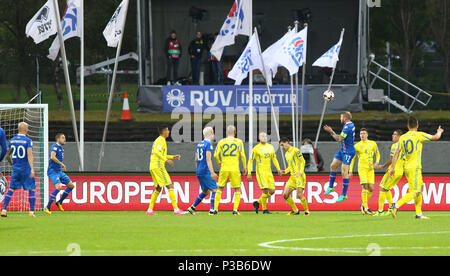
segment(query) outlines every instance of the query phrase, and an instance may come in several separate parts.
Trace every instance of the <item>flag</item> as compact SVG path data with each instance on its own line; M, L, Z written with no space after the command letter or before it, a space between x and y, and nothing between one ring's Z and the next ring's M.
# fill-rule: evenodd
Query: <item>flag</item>
M81 37L81 32L78 27L78 18L81 18L80 13L83 12L80 8L81 6L80 0L68 0L65 12L62 20L61 21L64 42L67 39L74 37ZM52 60L55 60L58 55L60 48L60 43L58 37L56 37L53 42L49 50L49 54L47 57Z
M117 47L124 28L126 15L126 9L128 6L128 0L123 0L111 18L109 22L103 32L103 34L106 40L109 47Z
M318 59L314 62L312 66L335 68L337 63L339 59L339 54L343 40L342 35L338 43L336 44Z
M263 71L263 67L262 60L257 33L255 32L252 36L240 57L233 67L231 71L229 72L228 77L235 80L235 85L240 85L242 81L247 77L250 70L258 69L262 72L265 78L265 74Z
M25 32L27 37L31 36L36 44L38 44L43 41L47 39L51 36L57 33L57 23L55 13L55 9L53 0L48 0L44 6L35 14L31 20L27 23Z
M251 6L251 0L235 0L233 5L227 17L220 30L217 38L212 46L211 50L211 54L220 60L223 52L224 47L234 44L235 40L235 36L239 34L250 36L251 32L250 27L252 23Z
M275 57L274 59L276 53L282 46L285 43L286 39L293 35L295 31L294 29L285 34L283 37L270 46L262 53L263 61L265 65L266 72L266 76L268 76L268 81L270 78L270 86L272 82L272 78L274 78L277 72L279 65L278 61Z
M273 56L274 60L278 60L279 65L283 66L289 71L290 75L295 75L298 71L299 67L306 63L306 56L307 34L307 27L299 32L292 32L286 39L283 44Z

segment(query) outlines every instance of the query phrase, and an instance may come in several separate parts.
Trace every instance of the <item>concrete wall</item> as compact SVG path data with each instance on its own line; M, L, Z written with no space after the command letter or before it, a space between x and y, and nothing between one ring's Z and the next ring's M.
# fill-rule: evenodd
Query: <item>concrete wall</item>
M148 172L152 143L150 142L108 142L105 147L105 152L101 172ZM446 141L436 142L424 143L422 163L424 173L450 173L450 142ZM179 161L175 161L175 168L167 167L169 172L187 172L191 173L195 171L194 156L195 143L168 143L168 154L180 154L183 158ZM89 142L85 144L85 171L96 173L101 142ZM79 172L79 161L76 152L76 147L75 143L68 143L65 147L65 163L68 167L69 172ZM329 171L329 166L332 159L338 148L338 144L333 142L321 142L319 145L319 151L324 159L326 171ZM381 163L386 162L389 158L389 153L392 142L378 142L381 158ZM278 157L281 167L283 163L278 150ZM246 154L248 158L248 145L246 145ZM274 144L275 148L278 149L278 145Z

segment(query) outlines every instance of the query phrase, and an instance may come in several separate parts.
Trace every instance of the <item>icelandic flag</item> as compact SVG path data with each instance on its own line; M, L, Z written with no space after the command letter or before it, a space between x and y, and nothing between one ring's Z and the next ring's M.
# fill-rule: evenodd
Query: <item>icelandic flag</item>
M339 54L341 47L343 39L342 35L338 43L336 44L318 59L314 62L312 66L335 68L337 63L339 59Z
M307 48L306 50L307 42L307 26L304 29L296 33L295 31L288 37L286 39L281 47L275 54L274 59L278 61L279 65L283 66L289 71L290 75L295 75L298 71L299 67L306 63L306 58Z
M51 36L57 33L57 24L55 13L55 9L53 0L48 0L44 6L35 14L31 20L27 23L25 32L27 37L31 36L36 44L38 44L43 41L47 39Z
M251 0L235 0L233 5L227 17L220 30L217 38L212 46L211 50L211 54L220 60L223 52L224 47L234 44L235 40L235 36L240 34L250 36L251 32L250 27L252 23L251 6Z
M280 39L266 49L262 54L263 59L265 66L266 71L265 75L269 77L268 82L269 80L270 85L272 85L272 80L276 75L279 65L278 61L276 58L276 54L279 49L280 49L287 39L288 38L292 36L295 31L293 28L292 30L288 32Z
M61 22L63 35L63 40L65 40L74 37L80 37L81 33L78 27L78 19L80 18L81 8L80 10L81 5L80 0L68 0L65 12L63 18ZM49 55L47 56L49 59L54 60L57 58L60 48L60 43L58 37L56 37L53 42L49 50Z
M257 33L255 32L248 43L243 52L235 64L230 72L229 71L228 77L235 80L235 85L240 85L244 79L248 76L249 71L257 69L263 72L262 58ZM265 78L265 74L263 73L263 74Z
M117 47L119 43L120 38L123 33L123 29L125 24L126 15L126 11L128 6L128 0L123 0L111 18L105 29L104 28L103 34L107 42L108 47Z

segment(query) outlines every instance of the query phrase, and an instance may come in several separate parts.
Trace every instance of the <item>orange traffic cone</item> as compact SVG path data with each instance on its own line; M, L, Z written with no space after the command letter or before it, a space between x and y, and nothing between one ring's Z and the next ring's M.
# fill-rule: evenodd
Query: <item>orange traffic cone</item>
M120 119L121 120L128 121L134 119L131 116L129 105L127 92L125 91L124 95L124 99L123 106L122 115Z

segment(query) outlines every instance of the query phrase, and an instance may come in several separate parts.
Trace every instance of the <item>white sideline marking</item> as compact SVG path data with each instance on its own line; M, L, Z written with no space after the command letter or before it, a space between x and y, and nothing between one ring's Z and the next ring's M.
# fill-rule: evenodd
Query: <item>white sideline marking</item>
M296 241L320 240L325 239L343 239L348 238L371 237L376 237L399 236L415 235L438 234L443 234L450 233L450 231L443 231L439 232L426 232L404 233L380 234L355 235L343 236L316 237L294 239L280 240L267 242L258 244L259 246L272 249L296 250L301 251L310 251L327 252L350 253L362 253L366 252L366 248L305 248L299 247L277 246L272 244ZM428 249L449 249L450 247L436 247L430 246L432 247L381 247L380 249L388 250L405 249L419 249L423 250Z

